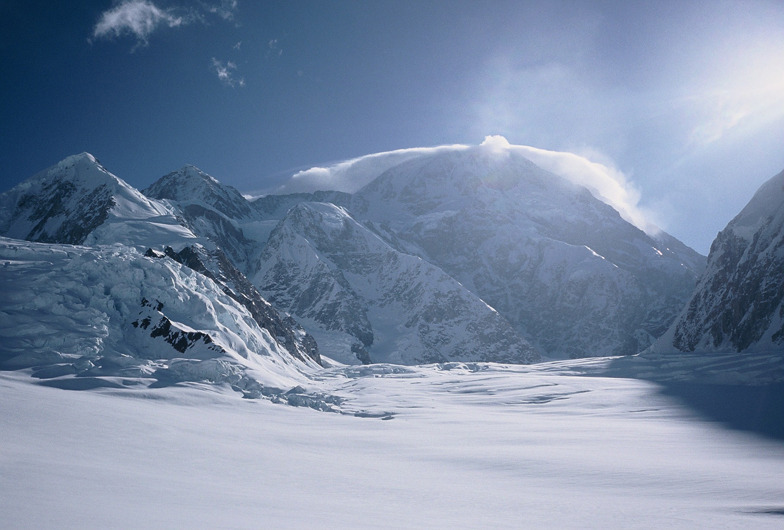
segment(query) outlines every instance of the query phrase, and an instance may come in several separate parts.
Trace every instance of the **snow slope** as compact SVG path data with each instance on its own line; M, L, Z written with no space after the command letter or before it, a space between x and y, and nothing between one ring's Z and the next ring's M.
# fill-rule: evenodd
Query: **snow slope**
M182 382L201 381L227 385L249 396L259 397L265 393L282 392L300 384L304 373L314 369L317 363L301 355L298 361L289 352L285 341L264 328L247 307L225 292L222 285L170 258L143 255L136 250L122 245L90 247L36 243L0 238L0 284L4 299L0 311L0 369L33 368L32 375L53 385L71 388L88 388L92 386L165 385Z
M763 184L748 204L718 235L711 247L706 270L686 307L665 335L654 345L654 351L743 352L784 351L784 171Z
M339 415L277 405L263 400L245 400L216 388L104 389L88 392L70 392L31 384L26 373L0 373L2 450L0 456L0 511L8 528L407 528L780 528L784 519L784 448L779 441L732 429L699 414L654 383L633 379L574 375L604 362L590 361L513 366L453 363L423 367L380 365L331 369L322 373L319 385L342 398Z
M503 317L441 270L418 257L397 251L375 234L354 220L345 209L328 203L300 203L292 208L273 232L261 257L258 271L251 279L271 303L301 319L308 330L320 340L322 349L341 362L389 362L405 364L451 360L478 361L527 362L539 361L539 354L517 334Z

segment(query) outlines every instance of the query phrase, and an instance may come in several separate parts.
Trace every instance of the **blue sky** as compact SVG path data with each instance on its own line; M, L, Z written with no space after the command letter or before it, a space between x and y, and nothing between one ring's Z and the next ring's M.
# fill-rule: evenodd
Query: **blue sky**
M379 0L354 1L146 0L55 2L36 0L0 1L0 163L0 188L4 190L70 154L89 150L110 170L140 189L188 162L245 192L273 187L298 170L382 151L448 144L478 144L488 135L502 135L513 144L575 153L607 167L639 195L639 205L658 224L704 254L718 231L741 209L761 183L784 169L784 4L777 1L637 1L575 2Z

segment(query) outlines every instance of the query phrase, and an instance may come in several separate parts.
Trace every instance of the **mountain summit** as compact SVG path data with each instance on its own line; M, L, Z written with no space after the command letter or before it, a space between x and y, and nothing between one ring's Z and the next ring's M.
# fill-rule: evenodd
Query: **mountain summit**
M102 166L89 152L71 156L28 179L0 196L0 233L9 237L37 242L79 244L106 244L121 243L139 248L163 245L180 246L196 242L197 236L180 222L174 210L161 202L150 199Z
M196 205L200 204L204 207L213 209L227 217L236 219L245 218L252 216L252 210L248 202L235 188L222 184L214 178L193 165L187 165L179 170L168 174L161 178L142 192L146 196L158 199L164 199Z
M69 157L35 175L0 197L0 232L10 237L33 241L81 244L100 226L114 219L141 219L161 217L170 213L161 205L152 202L139 192L104 168L92 154L82 153Z
M586 188L540 168L516 150L493 142L465 149L429 153L390 168L354 195L350 212L403 251L418 255L446 272L504 316L521 335L548 356L559 357L630 354L643 350L665 331L688 298L704 265L704 258L664 232L652 237L622 218L615 209L598 199Z

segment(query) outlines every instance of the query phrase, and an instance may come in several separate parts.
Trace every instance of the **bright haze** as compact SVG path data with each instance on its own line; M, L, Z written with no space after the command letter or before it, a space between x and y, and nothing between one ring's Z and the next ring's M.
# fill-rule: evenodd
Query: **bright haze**
M0 124L0 192L68 155L89 150L110 170L139 189L188 162L244 192L293 188L290 176L313 167L325 168L321 176L347 173L327 168L368 154L420 147L477 144L492 135L497 143L526 146L536 163L550 162L548 169L572 172L581 165L607 174L594 182L616 181L615 193L646 219L637 224L656 224L704 254L715 236L751 197L760 184L784 168L784 4L779 1L729 1L591 2L393 0L359 1L141 0L62 2L7 0L0 2ZM338 179L334 187L356 187Z

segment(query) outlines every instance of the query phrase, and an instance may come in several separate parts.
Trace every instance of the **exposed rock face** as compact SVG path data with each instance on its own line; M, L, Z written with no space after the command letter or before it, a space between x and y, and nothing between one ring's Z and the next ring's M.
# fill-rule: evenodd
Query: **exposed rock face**
M657 350L705 351L709 352L780 351L784 346L784 233L784 171L763 185L744 209L718 235L711 247L706 270L688 304L669 332L656 345Z
M264 295L275 305L324 330L333 355L340 349L338 359L349 362L390 362L408 364L453 360L473 360L507 362L531 362L539 359L538 353L516 333L504 318L452 278L436 267L418 257L400 252L351 217L344 208L325 203L301 203L292 208L272 234L262 256L262 266L253 279Z
M209 334L198 331L186 330L172 321L162 313L164 304L158 301L152 302L142 297L141 303L142 309L138 318L130 324L141 331L150 330L149 336L154 339L159 337L173 348L172 358L185 356L202 360L218 357L228 352L215 343ZM158 349L152 359L160 358L160 354ZM147 351L142 351L140 357L144 358Z

